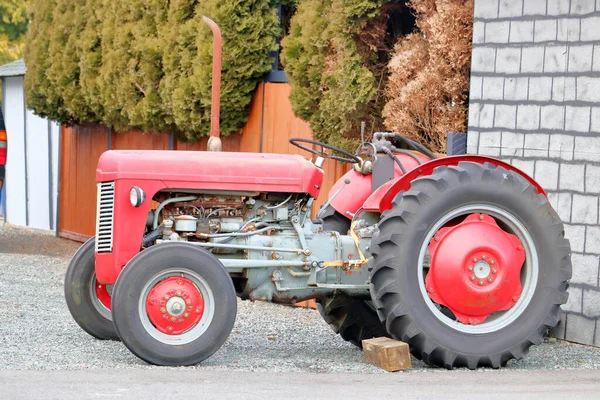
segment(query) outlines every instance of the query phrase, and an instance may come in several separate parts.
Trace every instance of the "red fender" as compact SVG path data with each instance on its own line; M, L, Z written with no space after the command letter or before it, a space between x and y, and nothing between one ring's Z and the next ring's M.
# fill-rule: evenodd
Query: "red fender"
M386 210L391 209L393 200L400 191L408 190L412 181L420 176L431 175L436 167L443 166L455 166L460 162L467 161L479 163L489 163L506 169L518 173L526 179L536 188L537 192L547 197L547 193L535 180L525 173L512 165L494 158L476 155L460 155L440 158L429 161L413 169L406 174L388 182L380 187L367 198L362 206L365 211L382 213Z
M364 175L351 169L335 183L329 192L328 197L330 200L339 190L339 193L330 203L333 208L341 214L350 219L353 217L347 213L353 214L362 207L364 203L372 193L372 174ZM405 154L395 153L407 171L411 171L418 166L417 160ZM396 179L403 175L398 165L394 165L395 171L394 175ZM426 162L430 159L420 153L416 153L422 162ZM347 179L351 180L349 184L343 183ZM384 155L377 155L381 157L388 157ZM388 182L395 182L393 180Z

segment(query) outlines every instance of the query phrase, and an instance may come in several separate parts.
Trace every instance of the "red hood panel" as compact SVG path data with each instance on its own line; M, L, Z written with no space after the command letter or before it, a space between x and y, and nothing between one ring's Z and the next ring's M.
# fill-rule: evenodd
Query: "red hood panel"
M301 156L259 153L210 152L190 151L107 151L99 159L96 177L97 182L122 179L145 180L161 180L169 188L188 188L222 190L308 193L317 198L323 179L323 171Z

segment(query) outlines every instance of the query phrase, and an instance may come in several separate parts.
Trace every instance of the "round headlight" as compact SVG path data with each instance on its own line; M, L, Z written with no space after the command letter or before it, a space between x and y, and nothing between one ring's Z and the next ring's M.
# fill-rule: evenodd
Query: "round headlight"
M139 207L145 200L145 195L144 191L140 188L136 186L135 186L131 188L130 193L130 201L131 205L135 207Z

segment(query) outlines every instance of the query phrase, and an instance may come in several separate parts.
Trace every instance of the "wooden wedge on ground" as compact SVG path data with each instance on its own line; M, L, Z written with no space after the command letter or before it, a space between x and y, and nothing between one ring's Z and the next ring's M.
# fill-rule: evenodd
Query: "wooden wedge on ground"
M411 367L411 363L409 347L406 343L385 337L377 337L379 338L368 339L362 341L364 357L366 362L388 371L392 372L406 369Z

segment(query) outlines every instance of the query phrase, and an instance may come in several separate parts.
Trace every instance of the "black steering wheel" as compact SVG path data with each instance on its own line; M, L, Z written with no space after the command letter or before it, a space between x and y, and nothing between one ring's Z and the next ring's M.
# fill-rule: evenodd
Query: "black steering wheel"
M342 162L351 163L362 163L362 159L356 155L350 153L341 149L332 146L318 141L308 139L300 138L292 138L288 140L291 144L301 149L318 156L327 159L327 158L335 160ZM329 154L324 151L327 149L336 152L344 156L344 157ZM309 144L320 147L320 152L316 149L308 147L300 143Z

